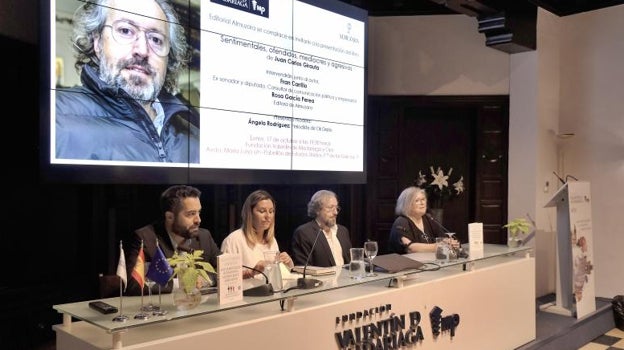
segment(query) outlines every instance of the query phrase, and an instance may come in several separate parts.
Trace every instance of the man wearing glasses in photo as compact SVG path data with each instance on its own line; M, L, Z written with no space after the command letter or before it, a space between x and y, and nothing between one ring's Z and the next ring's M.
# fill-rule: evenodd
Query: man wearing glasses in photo
M195 163L199 162L199 128L188 121L193 111L176 97L178 74L187 67L190 57L190 51L186 42L185 33L171 4L164 0L98 0L84 3L74 14L72 42L76 58L75 66L79 72L82 85L69 88L58 88L56 92L56 157L60 159L114 160L156 162Z
M308 222L297 227L293 234L291 247L294 264L304 266L309 255L309 260L308 265L324 267L337 266L341 266L350 262L349 250L352 246L349 231L346 227L337 223L337 217L340 211L340 208L337 196L334 192L327 190L318 190L311 198L307 206L307 215L313 219ZM313 251L311 251L315 241L317 240Z

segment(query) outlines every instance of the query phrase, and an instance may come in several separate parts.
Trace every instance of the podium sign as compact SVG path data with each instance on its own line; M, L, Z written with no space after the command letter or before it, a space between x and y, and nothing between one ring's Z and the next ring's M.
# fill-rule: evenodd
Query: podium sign
M578 319L596 310L594 286L593 261L593 241L590 187L589 182L566 182L549 201L544 207L556 207L557 223L557 235L556 239L557 255L557 271L556 300L555 305L546 305L542 310L567 315L575 314Z

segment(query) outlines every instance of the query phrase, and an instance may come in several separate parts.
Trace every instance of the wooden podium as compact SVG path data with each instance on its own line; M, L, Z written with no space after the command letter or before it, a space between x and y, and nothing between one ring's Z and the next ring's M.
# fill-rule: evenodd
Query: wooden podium
M579 181L564 183L544 207L556 207L557 223L556 250L556 300L554 304L546 304L540 307L544 311L580 318L596 310L593 271L593 243L590 186L589 182Z

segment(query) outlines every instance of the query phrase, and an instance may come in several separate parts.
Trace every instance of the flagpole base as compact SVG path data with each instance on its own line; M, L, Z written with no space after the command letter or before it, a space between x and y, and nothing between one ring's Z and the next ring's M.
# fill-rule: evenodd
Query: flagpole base
M151 317L150 314L144 312L140 312L134 316L134 319L145 320L149 319Z
M111 320L114 322L118 322L122 323L127 321L129 319L128 316L124 315L118 315Z

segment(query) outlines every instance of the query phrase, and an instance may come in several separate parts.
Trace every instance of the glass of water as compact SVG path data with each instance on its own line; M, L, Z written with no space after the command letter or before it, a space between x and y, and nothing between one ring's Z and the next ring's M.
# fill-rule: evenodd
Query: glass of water
M378 252L378 245L376 241L366 241L364 244L364 248L366 256L369 260L369 267L370 267L369 271L366 276L371 277L378 275L374 272L373 258L374 259Z

